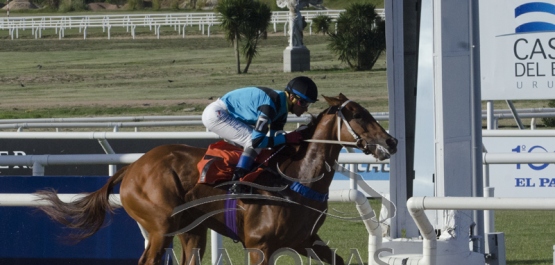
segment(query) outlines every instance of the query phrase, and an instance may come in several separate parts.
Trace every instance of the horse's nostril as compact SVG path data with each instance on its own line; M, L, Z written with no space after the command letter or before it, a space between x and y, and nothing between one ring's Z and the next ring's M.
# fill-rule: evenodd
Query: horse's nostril
M386 140L386 144L389 146L387 147L394 148L397 146L397 141L398 143L397 139L393 138L390 138Z

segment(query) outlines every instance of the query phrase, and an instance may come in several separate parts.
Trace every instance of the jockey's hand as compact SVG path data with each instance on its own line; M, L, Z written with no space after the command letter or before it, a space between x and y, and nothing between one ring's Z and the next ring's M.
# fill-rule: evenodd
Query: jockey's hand
M286 141L286 143L291 144L300 144L303 139L302 134L298 131L294 131L285 135Z

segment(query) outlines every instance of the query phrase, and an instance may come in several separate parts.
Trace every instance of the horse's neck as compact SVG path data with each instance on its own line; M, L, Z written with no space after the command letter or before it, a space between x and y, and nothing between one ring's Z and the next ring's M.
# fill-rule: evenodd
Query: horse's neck
M333 144L310 143L307 148L306 154L303 159L299 169L299 178L308 182L304 184L321 193L327 193L328 190L334 175L334 165L339 155L341 149L341 145ZM315 131L311 139L326 140L337 140L337 131L334 120L333 118L331 121L324 122L320 122ZM318 177L324 173L324 177L320 180L315 182L310 182L310 179Z

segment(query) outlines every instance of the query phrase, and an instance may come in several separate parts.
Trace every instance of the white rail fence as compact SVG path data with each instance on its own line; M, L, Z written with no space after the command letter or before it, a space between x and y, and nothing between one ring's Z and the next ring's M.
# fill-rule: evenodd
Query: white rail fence
M437 259L438 254L437 247L437 238L434 228L424 212L424 210L555 210L555 198L515 198L493 197L488 198L470 197L412 197L407 202L407 208L410 214L420 231L423 238L423 246L422 257L417 264L428 265L434 265L438 264Z
M34 177L44 175L44 167L50 165L122 164L129 164L135 161L143 155L141 152L136 154L98 154L66 155L37 155L15 156L0 156L0 165L20 165L32 167ZM176 133L152 132L135 132L127 133L123 132L69 133L52 132L48 133L12 132L0 133L0 139L94 139L98 140L119 139L183 139L187 138L196 139L219 139L219 135L209 132L180 132ZM358 190L340 190L330 192L330 201L354 202L361 216L366 216L373 211L365 196ZM0 194L0 206L37 206L42 203L36 201L37 197L32 194ZM338 163L388 163L388 160L376 161L372 158L363 154L341 153L338 159ZM370 242L376 242L381 241L381 228L373 216L372 219L364 219L363 221L368 232ZM212 243L211 247L212 259L212 265L218 260L218 252L222 247L222 240L220 235L212 230L211 235ZM59 197L66 202L79 198L74 194L60 194ZM116 205L122 205L117 193L111 197ZM114 174L112 168L110 174Z
M88 118L53 118L31 119L0 119L0 130L16 129L19 133L26 129L40 128L43 129L55 129L58 131L63 128L112 128L115 133L121 128L133 128L137 133L140 127L165 127L188 126L203 126L200 115L189 115L185 116L148 116L126 117L110 117ZM292 115L288 115L287 123L307 124L311 121L312 116L304 114L299 117ZM372 113L376 120L381 121L388 121L388 113L379 112L377 113Z
M111 128L115 133L121 128L132 128L136 131L143 127L165 127L188 126L203 126L200 115L182 115L180 116L139 116L117 117L70 118L47 118L25 119L0 119L0 130L16 129L19 133L26 129L34 129L38 128L43 129L54 129L58 131L65 128ZM537 118L555 118L555 108L529 108L517 110L519 117L525 119L531 119L530 129L536 129ZM515 119L510 110L495 110L493 117L495 125L499 119ZM288 123L306 124L311 121L311 116L305 114L300 117L292 115L288 115ZM389 121L389 112L373 112L372 114L377 121ZM487 115L485 111L481 114L483 120L487 119Z
M0 196L0 207L35 207L44 205L48 205L48 203L39 199L41 198L34 194L7 193L2 193ZM64 202L68 203L76 200L85 196L84 194L58 194L58 197ZM119 194L111 194L109 199L111 204L115 206L121 207L121 200Z
M42 16L14 17L0 18L0 30L8 30L11 39L19 38L19 31L30 30L32 35L37 39L42 37L42 31L49 29L54 29L56 34L62 39L67 29L78 29L79 33L83 33L83 38L86 39L88 30L94 28L102 29L102 32L107 34L107 38L111 40L111 29L116 27L123 28L131 35L133 39L136 37L136 27L142 27L147 28L159 38L162 27L171 28L184 38L186 35L185 30L187 26L191 27L195 26L203 34L210 36L210 30L212 26L220 24L220 14L211 12L197 12L191 13L181 12L179 13L141 14L125 14L103 15L77 16ZM309 29L311 35L312 33L312 19L319 15L327 15L335 21L344 10L307 10L301 12L310 26ZM289 11L272 11L271 23L275 32L277 32L277 24L284 24L284 34L286 34L289 15ZM380 16L385 17L385 13L383 9L376 10Z
M548 205L543 203L534 203L536 199L486 198L458 198L453 199L447 198L426 198L427 202L434 200L434 204L425 204L424 199L416 198L409 205L415 221L420 229L429 229L430 224L426 216L417 212L427 209L457 209L486 210L488 217L484 224L486 226L493 222L493 212L488 210L505 209L552 210L552 206L543 206L536 209L532 205ZM208 132L155 132L132 132L128 133L122 132L94 132L90 133L58 132L35 133L27 132L0 132L0 139L94 139L98 140L119 139L158 139L162 138L171 139L183 139L188 137L206 139L217 139L218 135ZM90 164L128 164L139 158L143 154L98 154L96 155L40 155L18 156L0 156L0 165L23 165L32 166L34 171L49 165ZM555 154L545 153L540 154L534 153L483 153L483 165L496 164L521 163L555 163ZM555 130L529 130L523 131L492 130L483 132L483 137L555 137ZM34 204L31 195L13 195L8 194L6 198L0 195L0 206L29 206ZM341 153L337 162L354 164L363 163L376 163L371 157L360 154L345 154ZM367 227L369 234L369 250L374 250L380 247L381 241L381 233L371 221ZM425 242L423 252L427 257L425 264L434 264L434 248L426 249L435 240L435 234L429 237L422 231ZM217 250L221 241L216 238L220 236L212 234L216 244L211 247ZM345 196L340 192L332 197L345 201ZM477 203L461 206L460 202L468 202L471 199ZM487 227L485 231L493 231L493 227ZM364 212L372 210L366 206ZM354 196L356 202L360 196ZM388 163L387 160L380 163ZM550 201L549 205L554 204ZM21 202L18 197L22 198Z
M346 202L354 203L361 217L366 229L369 234L369 251L375 251L376 249L370 242L380 243L382 236L381 227L371 206L366 197L360 191L352 190L340 190L330 191L329 197L329 201ZM0 195L0 207L36 207L48 204L44 201L40 201L38 196L33 194L22 194L6 193ZM224 264L222 263L217 263L220 251L223 247L222 236L211 230L211 264ZM83 194L58 194L58 197L64 202L72 202L84 196ZM109 198L111 205L121 207L121 199L119 194L111 194ZM141 231L144 229L139 225ZM145 237L145 247L147 239ZM368 258L370 262L371 257Z
M0 130L15 129L20 132L25 129L38 128L55 128L57 132L62 128L112 128L115 133L121 128L133 128L137 132L139 127L164 127L187 126L204 126L199 115L187 115L183 116L147 116L125 117L108 117L86 118L54 118L32 119L0 119ZM311 115L303 115L299 117L289 115L287 122L290 123L305 124L311 122ZM388 120L385 116L384 120Z

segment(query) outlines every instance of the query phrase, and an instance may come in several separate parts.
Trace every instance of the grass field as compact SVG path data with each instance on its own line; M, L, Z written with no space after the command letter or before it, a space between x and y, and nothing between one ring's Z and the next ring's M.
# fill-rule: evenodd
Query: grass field
M184 39L168 33L159 41L145 35L135 41L123 36L110 40L100 35L82 41L79 35L68 32L65 39L48 38L39 40L29 39L10 40L5 37L6 32L0 31L0 70L0 118L148 115L180 115L199 114L211 100L235 88L248 85L258 85L281 89L294 76L301 74L312 77L319 86L320 94L335 95L342 92L374 112L388 110L385 60L381 59L373 70L366 72L352 72L339 62L326 48L326 38L322 36L307 36L304 41L311 52L312 70L304 73L282 73L282 52L288 41L282 34L271 34L268 40L262 42L259 56L254 61L248 74L235 74L233 51L229 45L221 36L215 35L209 38L195 34ZM555 214L548 212L517 212L497 211L496 229L506 233L508 264L552 264ZM367 235L361 223L344 223L330 217L321 231L323 238L339 249L338 253L345 258L349 258L349 248L365 249ZM546 107L543 102L516 102L517 107ZM320 101L310 110L317 114L325 106ZM225 240L230 249L240 246ZM506 108L503 102L496 102L498 108ZM367 260L367 254L362 253L363 261ZM231 258L241 260L240 256Z
M171 38L160 40L143 39L135 40L126 39L116 40L94 39L82 40L78 39L18 40L0 40L0 54L3 62L0 66L0 89L2 118L61 116L84 115L92 110L94 115L148 114L198 114L212 97L218 97L235 88L250 85L257 85L282 89L290 79L301 73L283 73L282 52L288 41L284 36L272 36L261 44L259 56L254 60L247 74L236 74L232 48L222 37L211 37ZM385 64L383 60L371 72L353 72L347 69L327 51L324 36L307 36L305 41L311 52L311 71L303 74L313 78L319 87L320 94L336 95L340 92L357 97L358 101L373 111L387 111L387 97ZM323 109L323 103L317 103L314 110Z
M319 234L323 240L327 242L330 247L337 249L336 253L342 257L347 263L352 254L354 260L349 264L360 264L357 262L357 254L353 254L355 249L359 251L360 257L365 264L368 260L368 251L367 247L368 241L368 235L361 221L347 221L332 217L328 217L324 225L320 230ZM224 238L223 243L223 247L233 264L244 264L245 254L241 243L234 243L230 238ZM350 203L330 202L329 209L331 214L346 217L355 217L360 215L355 208L354 204ZM296 265L291 257L282 256L277 264L282 265ZM205 257L202 261L202 265L210 265L210 235L209 237L208 248ZM381 206L379 200L371 200L372 207L378 212ZM176 238L174 244L175 249L181 247L179 242ZM303 264L310 264L306 258L302 256ZM311 264L320 264L313 260Z
M496 211L495 215L496 221L496 231L505 232L507 265L553 265L553 245L555 245L555 226L555 213L547 211ZM320 235L324 241L329 242L330 247L337 249L337 253L344 258L346 262L353 256L353 249L360 251L360 256L365 264L368 260L367 243L367 233L362 222L348 222L335 218L327 218L325 224L320 230ZM228 238L224 238L223 246L233 264L243 264L244 252L240 243L235 243ZM357 216L358 214L353 204L347 203L331 202L329 208L348 216ZM277 264L284 265L296 265L290 257L285 257ZM378 214L381 203L377 200L370 200L372 207ZM210 252L209 246L202 265L209 265ZM175 239L174 247L179 248L179 241ZM303 258L303 264L309 264L307 259ZM355 258L351 264L358 264Z

